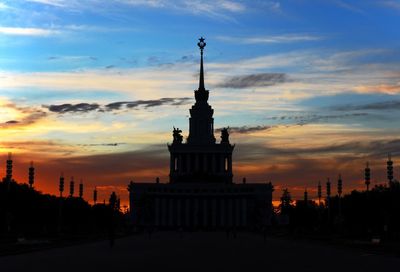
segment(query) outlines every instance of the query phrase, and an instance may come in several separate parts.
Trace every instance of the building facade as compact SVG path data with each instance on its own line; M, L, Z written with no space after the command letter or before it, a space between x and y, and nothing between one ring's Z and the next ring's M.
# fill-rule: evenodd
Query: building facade
M244 180L239 184L233 183L232 154L234 147L229 141L229 132L227 127L222 129L219 143L214 136L214 111L208 103L209 91L205 89L203 61L203 52L206 45L203 38L200 38L198 45L200 49L200 66L199 87L194 92L196 102L190 110L189 127L189 134L185 143L183 139L182 132L179 128L174 128L172 144L168 145L170 156L170 166L169 183L162 184L157 179L155 183L130 183L128 189L130 196L130 210L132 218L134 224L140 226L152 226L160 228L200 228L205 229L228 228L246 228L250 226L269 225L272 212L272 195L273 187L271 183L250 184Z

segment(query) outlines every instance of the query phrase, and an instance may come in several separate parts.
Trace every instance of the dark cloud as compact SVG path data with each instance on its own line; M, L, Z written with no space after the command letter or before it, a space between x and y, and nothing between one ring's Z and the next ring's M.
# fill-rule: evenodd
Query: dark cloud
M15 120L11 120L4 123L7 124L17 124L20 122Z
M370 104L357 105L347 104L349 105L336 106L331 109L335 110L340 111L345 111L345 110L349 111L356 110L400 110L400 101L383 101L385 102L368 103Z
M188 97L184 97L182 98L162 98L154 100L145 100L129 101L115 102L108 104L104 106L105 110L110 111L114 110L118 110L124 107L129 108L135 108L141 106L145 107L146 108L159 106L166 105L172 105L174 106L187 104L192 99Z
M400 139L394 139L390 140L356 141L350 141L338 144L334 144L322 146L309 147L305 148L299 147L288 147L284 146L280 147L273 147L260 143L243 143L237 146L237 152L241 154L241 160L249 162L262 159L268 159L272 160L275 158L292 158L309 156L316 157L323 155L331 154L333 157L338 156L350 158L357 157L361 157L382 158L386 157L388 153L395 155L400 153Z
M16 154L13 158L14 162L14 176L16 180L23 182L26 178L26 174L25 170L31 160L35 161L36 173L39 187L43 190L56 195L58 188L53 185L62 172L68 182L72 175L78 180L82 179L85 186L85 195L89 196L89 190L93 190L95 186L102 188L105 186L112 188L103 192L99 192L99 199L108 199L111 192L118 188L117 194L120 194L121 200L126 203L128 199L128 194L127 187L130 181L139 182L155 182L155 177L160 177L161 182L167 182L169 166L168 151L166 145L151 145L139 150L129 152L117 153L101 154L89 156L71 156L71 154L60 157L56 157L41 155L39 161L34 160L38 156L37 152L42 152L44 148L49 149L62 149L65 147L51 142L26 142L25 144L30 147L37 145L37 149L23 155ZM22 143L12 143L12 147ZM68 148L64 151L68 152Z
M100 105L96 103L89 104L89 103L70 104L50 105L43 105L43 107L47 108L49 111L61 114L68 113L85 113L93 111L97 111L101 112L110 111L120 110L124 108L127 109L131 109L136 108L141 106L145 108L158 107L156 106L170 105L175 106L187 104L192 99L188 97L183 97L181 98L163 98L151 100L122 101L110 103L105 105Z
M115 102L105 105L106 110L110 110L108 111L114 110L118 110L123 106L129 103L132 103L130 102Z
M289 115L275 116L267 118L267 119L272 120L278 120L290 122L294 122L296 126L297 125L304 125L317 122L324 121L339 119L344 119L348 118L357 117L367 116L369 114L367 113L347 113L343 114L327 114L323 115L317 114L311 114L293 115Z
M118 146L126 144L127 143L97 143L93 144L80 144L77 146Z
M13 103L9 103L5 105L4 106L4 107L13 109L23 114L23 117L19 120L10 120L3 123L0 123L0 128L21 127L32 124L43 118L47 115L46 112L45 112L40 109L35 108L31 107L22 107L17 105Z
M249 182L260 182L271 181L277 189L287 187L293 192L302 191L298 188L316 188L318 180L325 182L327 176L334 180L340 172L343 176L345 191L359 187L358 181L362 179L365 160L371 161L373 176L373 181L385 179L385 159L387 151L399 150L400 140L360 142L355 141L326 147L304 148L295 148L283 146L278 148L271 148L263 143L257 144L237 143L234 154L234 167L235 181L239 182L245 176ZM44 183L43 187L54 188L54 179L59 176L60 172L64 173L66 177L73 176L83 178L86 188L97 186L121 186L124 190L131 179L135 182L154 182L156 177L160 177L162 182L168 182L169 158L168 150L165 145L151 145L135 151L119 153L100 154L89 156L50 158L39 166L38 177ZM274 197L279 198L281 191L277 191ZM122 196L127 199L127 192ZM27 157L26 164L31 158ZM98 174L101 168L101 175Z
M99 109L99 105L95 103L91 104L85 103L81 103L77 104L66 104L56 105L44 106L46 107L50 110L48 111L59 113L61 114L69 112L81 112L83 113L93 111Z
M191 54L189 55L183 55L179 60L178 58L177 62L182 62L180 63L187 62L191 62L195 60L195 56Z
M141 181L154 181L157 176L163 176L166 181L168 168L168 151L165 145L150 145L141 149L133 151L117 153L101 154L86 156L66 157L52 160L50 163L59 172L63 171L71 175L84 174L87 179L96 180L97 185L118 182L122 185L126 186L130 180ZM99 169L101 169L101 174L99 177Z
M78 56L74 57L75 56L51 56L46 59L52 61L54 61L52 60L73 59L77 59L75 60L83 59L87 59L91 61L97 61L98 59L97 57L91 56L81 56L83 57Z
M289 121L294 121L294 123L289 125L288 124L264 125L249 126L245 125L243 126L239 126L229 127L229 132L233 134L243 134L250 133L258 131L263 131L271 129L280 126L285 126L289 127L296 126L300 126L320 121L324 121L332 119L339 119L353 117L364 116L369 115L366 113L348 113L350 114L327 115L319 115L315 114L303 115L278 116L274 116L266 119L274 120ZM221 132L221 128L217 128L216 131L217 133Z
M114 65L109 65L104 68L106 69L111 69L117 67Z
M120 60L120 61L130 65L135 65L139 62L138 61L136 58L132 57L122 57L118 59Z
M229 133L245 134L248 133L259 131L263 131L272 128L271 126L263 125L259 125L257 126L243 126L229 127ZM217 127L216 132L221 132L222 128L218 128Z
M147 58L147 63L150 65L157 65L161 63L161 61L159 57L155 56L151 56Z
M228 78L224 82L217 84L217 87L228 88L241 88L256 87L260 87L271 86L286 82L288 81L287 75L283 73L260 73L258 74L252 74L248 75L236 76Z

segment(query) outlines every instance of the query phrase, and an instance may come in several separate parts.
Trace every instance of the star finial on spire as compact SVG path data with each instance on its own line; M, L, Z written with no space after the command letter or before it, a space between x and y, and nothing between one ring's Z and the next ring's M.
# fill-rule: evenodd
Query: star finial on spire
M199 86L198 90L202 95L198 97L196 95L196 101L198 101L198 99L207 101L208 97L204 97L205 88L204 81L204 77L203 58L203 50L206 45L205 40L202 36L200 39L199 37L199 42L196 44L199 46L201 55L200 64L200 71Z
M206 45L205 40L202 36L199 40L198 44L197 44L199 47L202 52L203 50Z

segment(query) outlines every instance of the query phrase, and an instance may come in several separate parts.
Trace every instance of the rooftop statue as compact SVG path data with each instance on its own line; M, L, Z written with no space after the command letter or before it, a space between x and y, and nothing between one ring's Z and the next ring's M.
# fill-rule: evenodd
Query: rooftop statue
M181 144L183 140L183 136L181 135L182 131L182 130L179 129L174 127L173 132L173 143L176 144Z
M229 127L226 128L222 128L221 131L221 143L229 143L229 131L228 133Z

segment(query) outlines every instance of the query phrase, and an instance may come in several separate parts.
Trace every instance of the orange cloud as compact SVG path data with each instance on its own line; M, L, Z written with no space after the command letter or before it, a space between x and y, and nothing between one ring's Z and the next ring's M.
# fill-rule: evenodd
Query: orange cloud
M400 81L399 83L391 85L387 84L373 85L363 85L357 86L353 88L356 92L363 93L382 93L391 95L398 94L400 93Z

